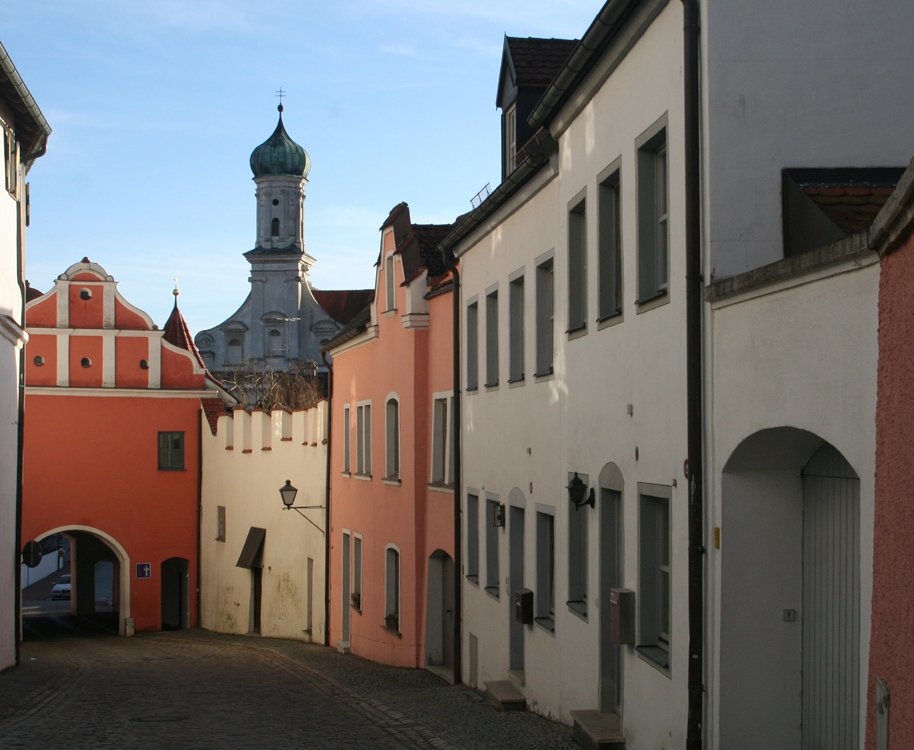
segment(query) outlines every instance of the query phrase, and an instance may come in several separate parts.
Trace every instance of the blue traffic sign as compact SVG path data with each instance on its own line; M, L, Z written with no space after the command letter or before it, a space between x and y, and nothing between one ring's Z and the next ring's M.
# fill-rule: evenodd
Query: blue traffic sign
M136 566L136 578L151 578L151 563L137 563Z

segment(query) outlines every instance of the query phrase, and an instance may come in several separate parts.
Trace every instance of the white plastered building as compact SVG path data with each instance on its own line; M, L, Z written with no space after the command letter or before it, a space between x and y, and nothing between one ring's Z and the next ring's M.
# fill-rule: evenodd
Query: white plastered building
M463 680L508 701L518 693L527 708L578 727L600 715L629 748L685 748L689 697L688 497L686 384L684 4L662 0L609 0L550 84L529 97L530 57L554 53L545 40L506 40L499 90L506 168L502 185L460 223L442 246L460 261L463 539ZM852 3L837 14L833 3L700 3L700 248L704 283L714 282L702 304L704 523L703 715L699 731L707 748L818 747L800 727L848 710L843 697L825 697L820 715L799 700L802 637L781 638L771 629L802 619L804 569L791 567L802 550L802 504L753 522L765 506L764 487L751 498L728 494L728 474L775 469L792 478L793 501L804 492L801 473L827 465L830 479L854 481L831 450L839 452L859 478L859 526L846 539L850 556L859 553L857 607L845 611L860 644L843 652L865 676L871 541L878 266L858 234L811 217L816 170L851 170L831 178L852 190L867 183L866 169L904 167L914 149L910 128L911 51L900 36L913 18L906 3L888 3L875 15ZM786 550L775 587L764 590L764 628L748 603L758 582L749 572L756 559L770 562ZM861 716L844 726L840 747L856 747L864 731L865 681L853 695ZM904 51L905 65L872 60L863 51L882 37ZM617 645L610 631L612 588L631 611ZM575 508L567 488L578 474L594 504ZM508 131L524 118L534 134L522 144ZM729 543L726 519L748 513ZM765 653L775 641L787 651Z
M2 130L3 174L0 190L0 426L0 565L0 601L5 604L0 610L0 671L17 663L18 607L20 566L19 511L21 484L21 429L24 385L21 380L23 351L28 337L22 326L25 300L25 239L28 220L28 185L26 177L34 161L45 153L47 138L52 131L4 48L0 44L0 126Z

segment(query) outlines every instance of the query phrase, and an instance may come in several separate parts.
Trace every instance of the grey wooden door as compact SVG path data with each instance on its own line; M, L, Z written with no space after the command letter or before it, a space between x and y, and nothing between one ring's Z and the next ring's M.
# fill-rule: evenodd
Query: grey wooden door
M860 669L860 548L859 478L841 454L829 444L825 444L812 457L803 471L803 577L802 750L855 750L859 747Z

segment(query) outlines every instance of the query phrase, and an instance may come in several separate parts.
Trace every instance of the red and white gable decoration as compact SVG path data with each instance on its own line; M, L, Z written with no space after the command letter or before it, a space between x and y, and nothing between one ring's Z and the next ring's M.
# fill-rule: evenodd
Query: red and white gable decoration
M127 302L117 290L117 282L99 265L85 258L57 278L54 288L29 302L26 307L26 325L30 336L25 381L29 387L43 387L192 390L216 389L195 351L188 350L185 338L167 334L187 327L176 306L166 330L158 330L146 313Z

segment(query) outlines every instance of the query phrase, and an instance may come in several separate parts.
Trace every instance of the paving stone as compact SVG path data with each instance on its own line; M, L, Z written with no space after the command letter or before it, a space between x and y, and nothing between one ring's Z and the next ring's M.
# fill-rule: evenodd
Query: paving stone
M50 750L92 750L108 747L130 750L191 749L341 750L403 748L407 750L580 750L572 738L572 729L526 712L501 713L486 705L472 689L447 684L427 671L385 667L320 646L298 642L222 635L199 630L137 635L133 638L91 637L71 627L69 637L27 641L22 646L22 666L0 673L0 746L5 750L40 747Z

